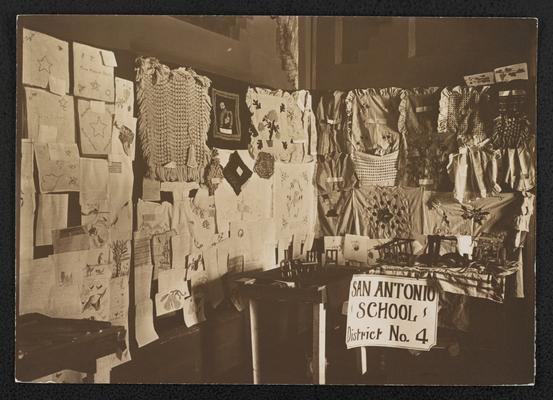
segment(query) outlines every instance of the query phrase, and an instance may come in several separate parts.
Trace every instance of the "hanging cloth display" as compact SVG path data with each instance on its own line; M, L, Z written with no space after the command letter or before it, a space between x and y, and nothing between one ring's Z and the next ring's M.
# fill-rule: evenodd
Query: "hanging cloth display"
M484 141L489 135L490 126L489 115L489 86L485 86L480 89L472 87L465 87L458 86L451 88L444 88L441 93L438 121L438 133L454 133L457 137L459 146L468 146L477 145Z
M384 89L357 89L349 92L346 99L346 109L348 116L348 133L350 145L353 149L364 153L381 155L388 154L398 151L400 143L400 135L398 131L399 106L402 89L392 87Z
M206 144L207 132L210 126L211 100L207 91L211 83L208 77L199 75L191 69L183 67L171 70L168 66L162 64L155 58L139 57L137 61L136 75L138 112L138 129L143 155L148 167L147 176L162 181L203 181L204 168L208 164L210 151Z
M252 115L250 128L252 132L250 148L250 153L254 159L261 152L271 153L278 161L298 163L313 161L313 156L309 154L309 140L308 131L304 126L304 111L310 113L312 109L306 107L302 110L299 106L297 99L293 94L280 90L271 90L262 88L250 87L246 97L246 102Z
M348 152L347 138L345 133L346 131L346 110L345 101L347 93L342 91L334 91L321 93L315 101L314 99L317 128L317 153L323 155L331 153L335 153Z
M408 89L402 92L399 108L399 117L398 126L402 137L401 142L399 165L400 182L405 185L414 187L423 186L428 189L444 188L444 190L448 190L447 166L449 154L457 151L456 135L450 134L437 135L437 121L441 91L438 87Z

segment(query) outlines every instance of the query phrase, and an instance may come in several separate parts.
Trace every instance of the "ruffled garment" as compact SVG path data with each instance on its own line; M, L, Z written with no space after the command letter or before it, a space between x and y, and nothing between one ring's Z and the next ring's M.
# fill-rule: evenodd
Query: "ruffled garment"
M147 176L163 181L192 181L203 182L204 170L210 159L210 151L206 144L207 133L210 126L211 100L208 92L211 82L207 77L199 75L191 69L182 67L172 70L167 66L162 64L155 58L139 57L137 61L136 73L138 112L138 129L143 155L148 167Z
M486 118L489 99L488 92L490 86L485 86L480 89L472 87L457 86L452 88L444 88L441 93L438 121L438 133L454 133L457 137L460 146L468 146L477 145L485 140L489 135L490 125Z
M307 96L295 94L280 90L272 90L254 87L250 87L247 93L246 102L251 114L251 123L250 127L252 135L249 151L254 159L261 152L271 153L277 161L296 163L313 161L313 156L309 154L310 146L309 123L311 108L306 106ZM303 120L306 115L306 121Z
M498 183L498 163L499 155L498 151L493 149L488 143L484 142L482 146L461 147L458 154L450 154L450 159L447 169L454 186L454 197L461 203L498 194L502 190Z
M353 150L371 154L388 154L399 150L401 140L398 130L399 106L402 89L392 87L384 89L357 89L349 92L346 99L346 110L348 118L347 128L349 144Z

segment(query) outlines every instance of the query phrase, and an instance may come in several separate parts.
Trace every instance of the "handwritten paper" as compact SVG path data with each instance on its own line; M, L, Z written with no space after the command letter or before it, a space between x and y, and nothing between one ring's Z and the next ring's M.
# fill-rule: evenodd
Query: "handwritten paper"
M74 143L76 139L75 134L74 100L72 96L66 95L60 97L45 90L29 87L25 87L25 111L26 119L24 120L27 133L27 137L33 141L38 141L39 137L40 127L45 126L51 130L56 129L55 141L62 143ZM51 141L51 134L50 137L48 141Z
M40 143L52 143L56 142L57 138L57 127L40 124L39 129L37 141Z
M115 155L108 155L109 184L109 202L110 206L112 237L115 239L132 239L133 213L133 206L132 202L133 184L134 179L132 167L132 162L126 157Z
M145 177L143 178L142 193L142 199L146 201L160 201L160 189L161 185L159 181Z
M87 100L79 99L78 104L79 125L81 149L84 154L95 155L105 155L110 154L111 150L113 117L113 105L111 104L100 107L93 107L97 102Z
M90 249L90 238L86 226L78 226L74 227L70 227L65 229L55 230L52 231L52 242L54 250L54 254L86 250Z
M55 268L51 257L44 258L29 260L21 260L20 265L18 282L19 294L18 300L19 304L19 315L36 312L48 315L49 310L48 308L50 292L56 281L55 276Z
M36 229L36 246L52 245L52 230L67 228L68 214L68 194L40 194L38 207Z
M150 299L151 293L151 286L153 267L152 265L143 265L145 266L135 267L134 271L135 297L135 304L139 304L143 301Z
M144 346L158 339L159 338L154 328L153 319L153 305L152 300L148 299L137 304L135 308L135 336L139 348Z
M41 193L56 192L80 191L80 161L78 149L76 144L50 143L46 144L40 143L35 143L34 147L39 179L39 185Z
M45 89L49 83L49 78L53 77L64 83L63 92L66 93L69 91L69 66L68 43L45 34L24 28L23 30L22 51L22 83L26 85L37 86Z
M19 260L29 259L33 258L34 235L35 197L35 189L33 175L34 168L33 146L32 142L25 139L21 141L21 165L20 169L21 173L20 195L18 203L19 207L19 224L18 228L19 234Z
M126 124L129 119L132 118L134 111L134 85L132 81L126 80L115 76L115 123L118 128Z
M175 267L186 266L186 256L190 253L191 247L190 243L191 239L190 235L184 234L180 235L172 235L171 240L172 262Z
M77 96L92 99L100 100L113 103L115 98L114 77L114 66L104 65L101 53L102 50L79 43L73 42L74 72L74 94Z
M108 196L109 173L108 168L108 161L104 159L88 158L80 158L80 172L81 190L80 195L85 197L89 200L106 200Z

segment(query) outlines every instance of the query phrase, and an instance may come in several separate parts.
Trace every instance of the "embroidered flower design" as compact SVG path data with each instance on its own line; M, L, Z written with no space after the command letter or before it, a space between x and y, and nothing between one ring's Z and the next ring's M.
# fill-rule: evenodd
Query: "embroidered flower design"
M476 208L470 209L463 205L461 207L463 212L461 216L464 220L467 220L472 219L476 224L481 225L483 221L488 217L486 216L490 213L481 209L483 208Z

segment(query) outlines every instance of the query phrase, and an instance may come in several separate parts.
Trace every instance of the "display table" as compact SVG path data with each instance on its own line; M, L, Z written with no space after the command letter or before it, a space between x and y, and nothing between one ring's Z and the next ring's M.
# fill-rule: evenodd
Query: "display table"
M66 369L87 373L89 375L96 373L96 360L104 356L125 350L125 328L121 326L112 326L109 322L55 318L51 318L41 314L32 313L18 317L16 325L16 350L17 354L16 365L16 379L27 382Z
M313 363L313 383L324 384L326 379L326 308L330 302L336 303L343 302L347 297L350 282L353 274L359 272L359 268L332 266L326 266L317 271L299 278L295 281L296 287L279 287L272 283L282 279L278 268L266 271L248 273L238 281L241 294L247 298L249 303L252 356L253 382L260 383L261 367L259 352L259 315L257 301L262 300L276 302L286 302L307 303L312 305L313 319L312 357ZM247 282L247 279L256 280L251 283Z
M313 355L313 383L324 384L326 380L326 310L330 302L342 304L347 301L352 275L361 273L410 277L431 280L444 291L452 293L502 302L505 295L505 277L515 273L518 268L514 266L495 272L485 272L481 273L474 269L445 268L437 267L430 268L421 266L408 267L385 265L368 267L332 265L320 267L318 271L297 278L294 287L283 287L277 284L282 279L280 269L276 268L268 271L247 273L237 280L240 292L249 301L253 379L254 383L260 383L262 365L259 356L259 318L258 301L308 303L312 305L313 323L312 351ZM357 357L361 374L366 372L366 353L362 347Z

